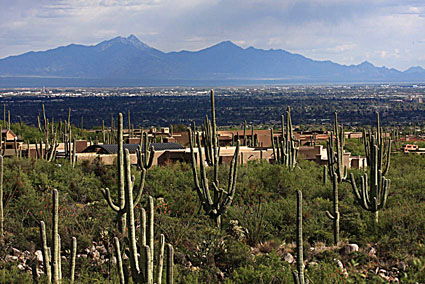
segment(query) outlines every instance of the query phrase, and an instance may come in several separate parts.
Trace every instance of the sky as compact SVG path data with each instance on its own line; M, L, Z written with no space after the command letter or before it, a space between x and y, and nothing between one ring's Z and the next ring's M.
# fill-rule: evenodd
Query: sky
M425 66L425 1L413 0L257 0L125 0L121 1L107 0L0 0L0 58L32 51L45 50L72 43L90 45L118 36L126 37L133 34L146 44L163 51L198 50L228 39L244 48L251 46L264 49L282 49L318 60L329 60L342 64L358 64L364 61L369 61L375 65L404 70L412 66Z

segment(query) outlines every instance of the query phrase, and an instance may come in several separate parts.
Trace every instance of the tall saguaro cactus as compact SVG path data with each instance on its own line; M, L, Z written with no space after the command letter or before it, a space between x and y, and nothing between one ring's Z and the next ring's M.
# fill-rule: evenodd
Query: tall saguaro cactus
M214 220L217 226L221 227L221 217L233 200L236 188L237 171L237 167L239 155L239 140L237 144L230 166L227 188L225 189L220 187L218 176L219 164L219 155L220 149L218 145L218 138L216 130L214 96L214 92L211 90L211 104L212 118L211 123L207 118L203 128L202 136L204 145L205 159L203 157L203 151L199 132L194 134L190 128L188 130L191 154L193 176L196 190L202 207L207 215ZM211 184L207 178L205 166L205 162L208 166L213 167L213 179ZM198 150L200 170L200 178L198 177L197 166L197 160L195 156L195 140L198 145ZM212 197L210 191L212 191Z
M273 152L274 158L276 163L284 165L288 168L294 168L296 165L296 160L298 152L298 148L296 146L296 141L295 137L293 133L292 121L290 112L290 108L288 105L286 113L286 126L285 123L284 115L281 116L281 137L277 137L277 144L275 141L273 130L271 130L271 135Z
M296 239L297 249L297 261L296 265L297 267L297 271L293 271L293 275L294 281L295 284L308 284L308 279L306 279L304 273L303 250L303 235L302 224L303 220L302 215L302 192L299 190L297 190L297 235Z
M124 234L126 230L126 219L127 209L128 203L126 202L125 189L126 186L131 186L133 191L134 183L130 180L127 181L128 184L124 183L126 182L125 176L129 174L131 175L131 166L125 167L124 158L123 133L123 117L121 113L119 113L118 118L118 153L117 157L118 177L118 203L114 202L111 197L109 188L101 189L103 195L105 199L111 208L113 210L117 213L118 227L120 232ZM143 167L141 170L141 179L135 195L136 196L134 200L132 200L133 207L137 205L141 197L143 192L145 179L147 170ZM127 148L125 152L128 152Z
M346 179L347 175L347 168L344 164L343 159L345 139L344 129L343 126L339 126L337 118L337 112L335 112L334 127L333 131L330 136L327 144L328 162L328 171L332 181L334 175L337 175L337 180L339 184Z
M44 221L40 221L40 235L42 243L43 267L49 283L60 283L62 278L61 265L61 257L60 252L61 248L59 230L59 214L58 210L59 206L59 196L58 192L55 188L53 191L52 198L53 203L52 210L52 231L51 242L52 248L50 249L47 244L46 229ZM75 259L77 247L77 241L74 236L72 239L71 264L70 262L70 273L69 277L72 284L75 277ZM51 251L51 257L49 252Z
M354 194L362 207L367 210L373 213L375 223L377 224L379 220L378 213L386 204L390 184L390 180L385 177L389 169L391 149L391 140L384 138L384 134L380 124L379 113L377 113L377 127L376 132L369 132L367 138L365 130L363 133L367 160L369 168L369 172L370 182L366 172L361 178L361 186L359 191L358 189L353 174L350 175L350 180Z

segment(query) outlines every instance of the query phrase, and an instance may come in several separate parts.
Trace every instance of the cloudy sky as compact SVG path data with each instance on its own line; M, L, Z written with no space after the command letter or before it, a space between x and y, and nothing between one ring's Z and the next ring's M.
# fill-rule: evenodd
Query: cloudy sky
M125 0L121 1L107 0L0 0L0 58L33 50L44 50L72 43L91 45L116 36L126 36L133 34L146 44L164 51L198 50L224 40L230 40L243 47L252 46L265 49L283 49L319 60L330 60L343 64L358 64L366 60L378 66L393 67L402 70L418 65L425 67L425 1L421 0L234 0Z

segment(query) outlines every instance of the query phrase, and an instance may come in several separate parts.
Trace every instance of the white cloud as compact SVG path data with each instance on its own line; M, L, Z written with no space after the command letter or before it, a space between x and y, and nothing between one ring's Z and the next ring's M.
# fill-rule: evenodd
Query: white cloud
M422 56L425 47L423 35L425 28L425 3L418 0L310 0L125 0L121 1L107 0L40 0L36 1L26 0L7 1L0 0L0 57L21 53L31 50L42 50L72 43L91 44L120 35L125 36L134 34L147 44L165 51L186 49L197 50L224 40L230 40L244 47L251 46L268 49L283 49L321 60L331 60L345 64L355 64L368 60L375 64L404 69L413 65L425 65L425 61Z

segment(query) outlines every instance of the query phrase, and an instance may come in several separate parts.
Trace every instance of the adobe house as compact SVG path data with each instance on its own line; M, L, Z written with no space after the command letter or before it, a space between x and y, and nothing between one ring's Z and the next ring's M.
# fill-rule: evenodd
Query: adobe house
M1 138L0 145L4 152L3 151L3 156L7 157L8 156L14 156L16 155L15 146L18 152L19 151L20 151L22 147L23 142L21 138L15 134L12 130L8 129L1 129Z
M174 143L152 143L150 144L155 150L153 161L153 165L164 165L178 161L183 161L190 158L190 155L186 155L186 148L178 144ZM99 144L95 145L88 146L82 153L77 154L77 161L86 160L91 160L98 159L106 165L112 165L117 156L118 150L118 144ZM124 149L128 149L130 154L130 159L132 164L137 164L137 157L136 152L139 144L124 144Z

